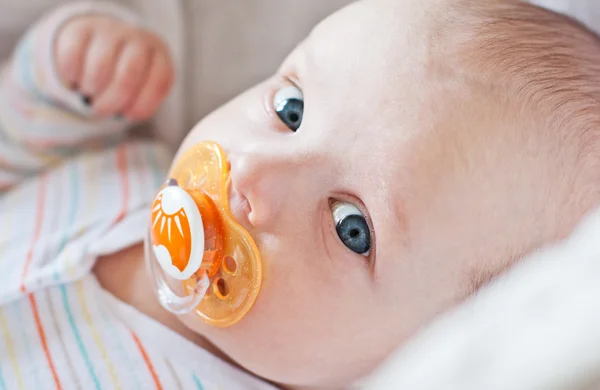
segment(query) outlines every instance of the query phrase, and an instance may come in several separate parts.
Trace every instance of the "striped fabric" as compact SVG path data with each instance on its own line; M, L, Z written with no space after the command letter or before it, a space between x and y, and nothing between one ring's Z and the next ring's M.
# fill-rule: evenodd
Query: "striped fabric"
M171 156L167 150L154 142L121 140L128 124L114 120L95 120L88 116L73 92L61 87L55 78L50 60L45 57L58 25L42 25L33 29L18 47L13 60L3 71L0 87L0 390L23 389L274 389L268 385L223 362L118 300L101 288L91 271L97 256L141 242L146 228L151 200L162 181ZM62 19L70 14L67 6L62 11Z

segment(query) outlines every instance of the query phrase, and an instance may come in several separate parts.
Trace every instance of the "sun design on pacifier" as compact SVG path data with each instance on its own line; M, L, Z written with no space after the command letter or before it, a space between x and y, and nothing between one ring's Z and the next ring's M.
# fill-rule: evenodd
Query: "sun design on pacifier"
M199 211L194 202L187 192L180 188L175 180L171 179L167 182L167 186L159 192L152 207L152 236L154 254L162 269L171 277L177 280L188 280L200 267L204 250L203 223ZM194 236L190 233L194 231Z

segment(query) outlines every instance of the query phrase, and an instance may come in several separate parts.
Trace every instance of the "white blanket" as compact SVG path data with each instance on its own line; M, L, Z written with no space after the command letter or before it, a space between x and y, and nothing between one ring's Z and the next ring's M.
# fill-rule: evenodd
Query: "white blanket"
M364 388L375 390L405 389L416 390L580 390L600 389L600 209L581 223L579 227L568 239L553 247L540 250L478 295L432 325L397 353Z

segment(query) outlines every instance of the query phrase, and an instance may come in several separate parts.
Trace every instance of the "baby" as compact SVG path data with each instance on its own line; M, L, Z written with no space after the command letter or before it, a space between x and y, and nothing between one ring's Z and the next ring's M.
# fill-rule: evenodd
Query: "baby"
M411 1L373 0L353 4L322 22L271 78L238 97L195 126L172 161L202 141L217 141L225 150L231 169L231 202L233 214L254 239L263 258L264 282L256 303L241 321L228 329L210 326L194 315L175 316L160 305L144 264L142 241L148 228L151 203L166 177L170 154L154 142L123 138L131 122L150 117L166 95L173 76L168 51L158 38L137 26L135 18L119 8L82 4L60 8L38 23L23 40L3 76L0 107L0 183L2 187L0 257L0 388L244 389L299 388L345 388L371 372L387 355L440 313L461 302L532 250L564 237L600 200L600 40L586 29L567 18L512 0L433 0Z

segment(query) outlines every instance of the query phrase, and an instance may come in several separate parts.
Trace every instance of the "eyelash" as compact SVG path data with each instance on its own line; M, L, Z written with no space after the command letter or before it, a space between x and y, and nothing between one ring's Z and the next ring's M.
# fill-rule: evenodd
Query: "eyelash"
M292 85L298 88L303 91L303 89L295 75L285 76L281 76L281 82L283 83Z
M267 103L269 103L272 107L275 96L280 89L286 86L293 86L297 88L301 91L303 91L302 87L295 79L288 76L279 76L270 88L267 99ZM273 108L271 111L275 119L277 116L275 113Z

